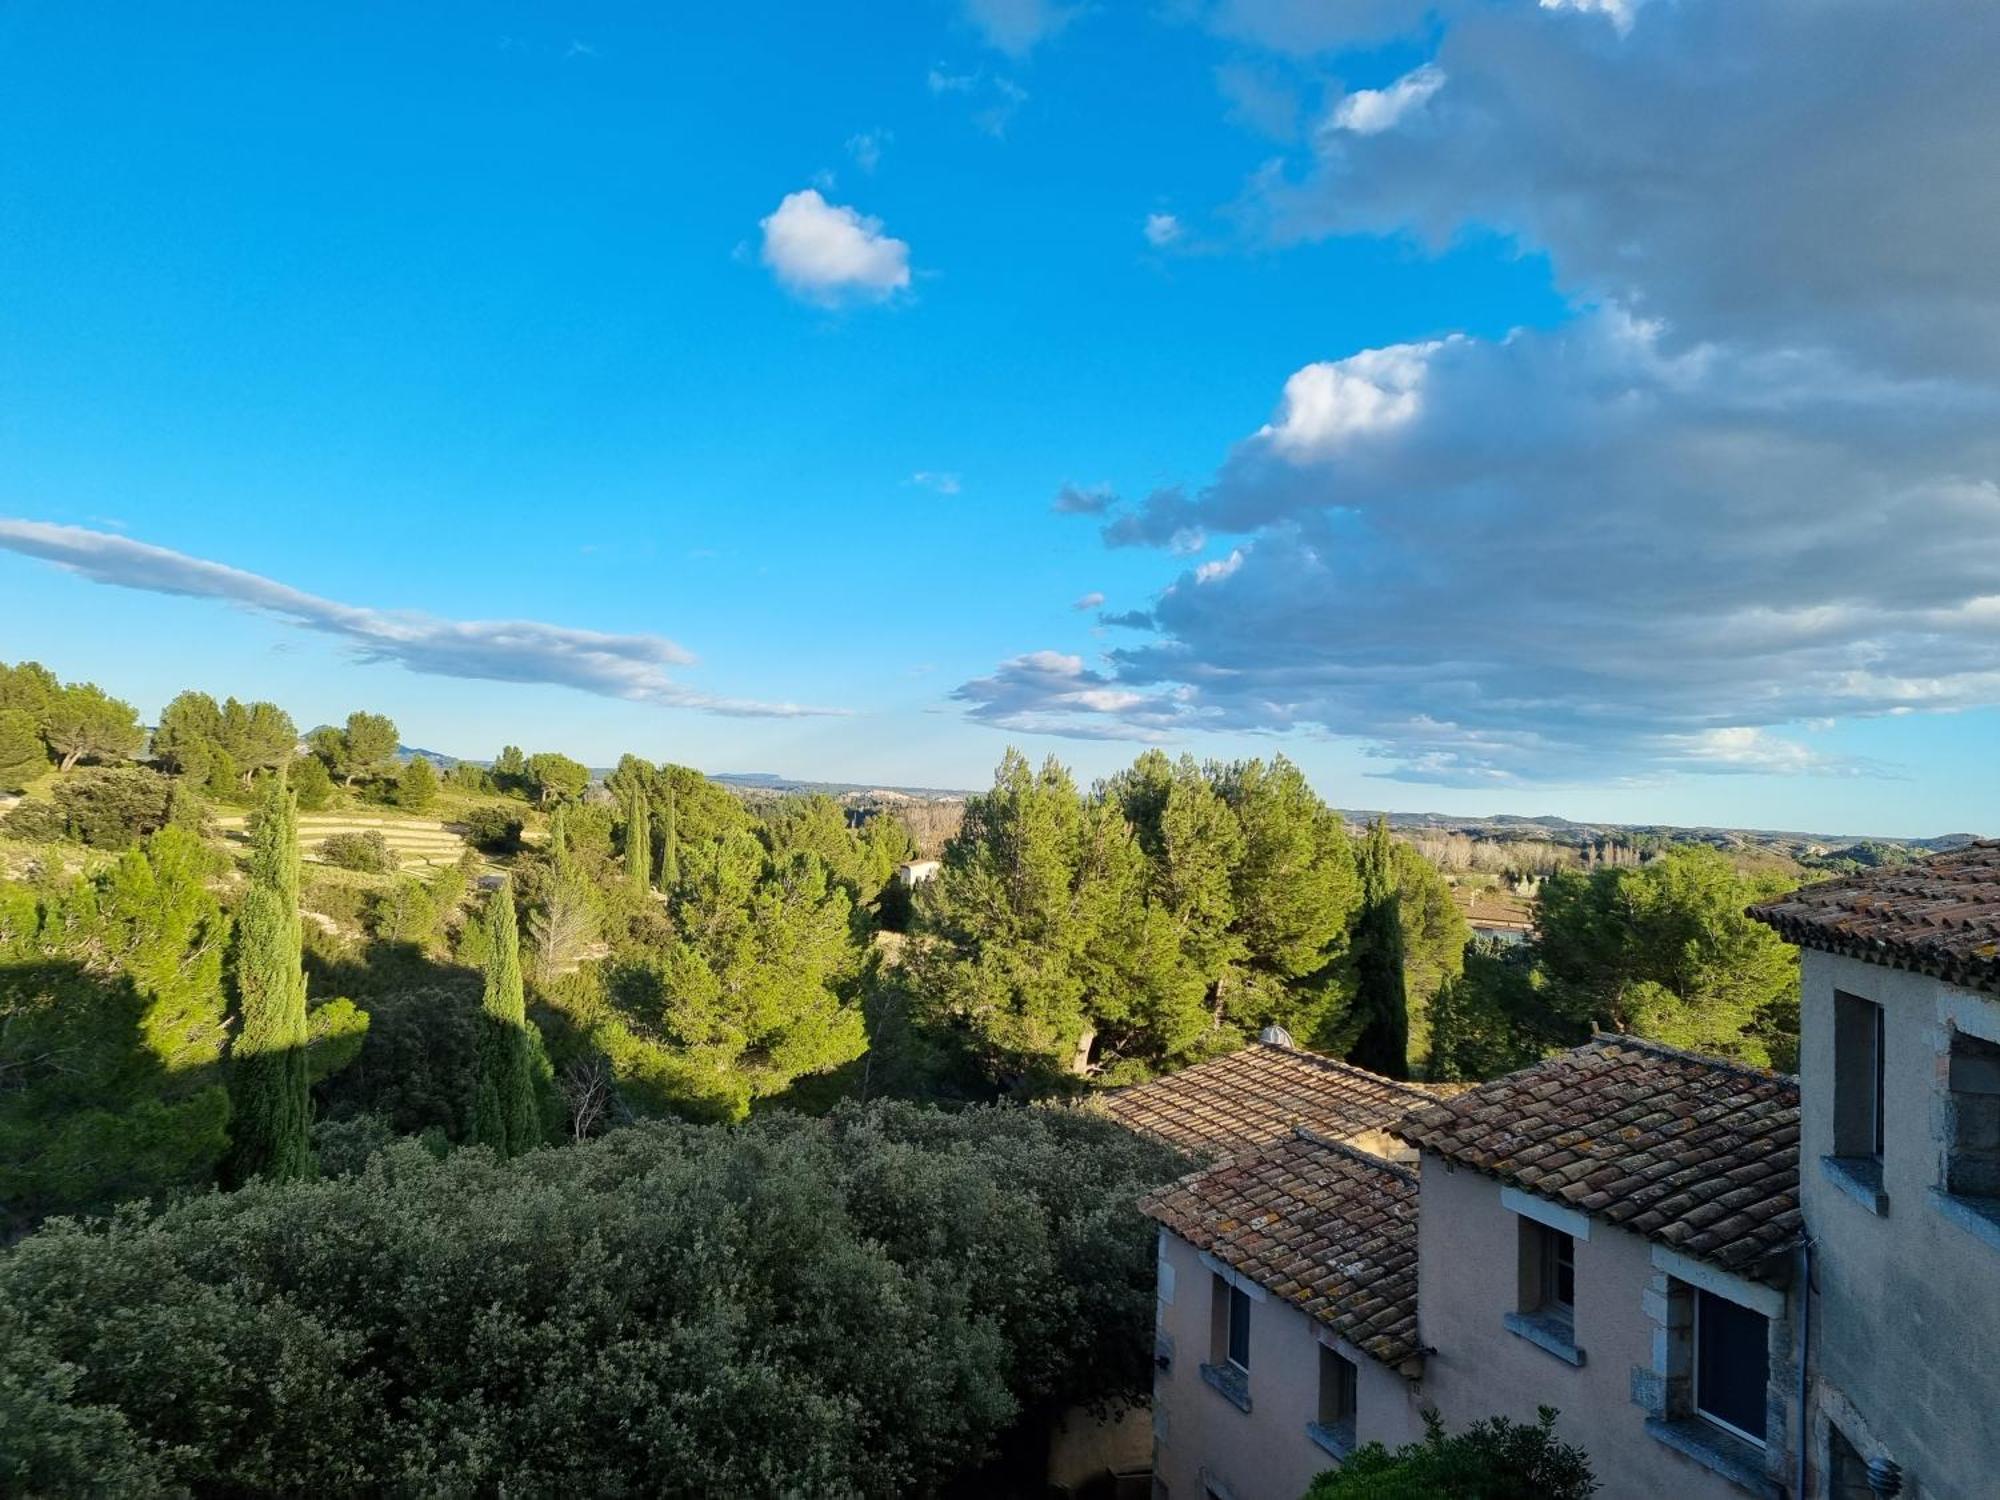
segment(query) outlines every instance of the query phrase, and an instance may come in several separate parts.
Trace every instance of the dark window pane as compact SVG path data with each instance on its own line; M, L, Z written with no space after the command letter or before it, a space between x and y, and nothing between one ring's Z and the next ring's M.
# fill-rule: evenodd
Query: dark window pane
M1249 1361L1250 1298L1240 1289L1231 1287L1230 1298L1229 1335L1228 1357L1231 1363L1247 1370Z
M1767 1320L1755 1312L1705 1291L1696 1291L1696 1410L1762 1442L1764 1438L1768 1365Z

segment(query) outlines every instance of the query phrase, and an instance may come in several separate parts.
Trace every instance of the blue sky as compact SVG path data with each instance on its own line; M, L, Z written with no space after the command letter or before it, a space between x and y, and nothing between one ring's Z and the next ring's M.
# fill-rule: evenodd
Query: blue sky
M608 763L624 750L721 769L925 785L980 785L1008 742L1101 775L1152 742L1206 756L1287 753L1339 804L1910 833L2000 828L2000 508L1993 422L2000 347L1991 165L2000 112L1969 68L1995 29L1975 8L1777 1L1748 18L1713 0L1550 4L1245 1L1067 9L1038 0L942 1L853 11L805 5L58 6L0 9L0 508L0 653L96 680L151 713L183 686L276 699L309 724L364 706L393 713L411 743L482 755L508 740ZM1096 512L1058 513L1065 485Z

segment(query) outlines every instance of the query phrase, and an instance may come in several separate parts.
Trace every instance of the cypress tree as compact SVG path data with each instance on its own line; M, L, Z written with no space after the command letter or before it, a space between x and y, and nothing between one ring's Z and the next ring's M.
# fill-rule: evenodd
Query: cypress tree
M478 1078L473 1115L473 1138L504 1156L517 1155L538 1143L541 1133L531 1065L531 1045L525 1009L517 924L511 884L508 880L489 898L484 919L487 941Z
M1353 1063L1393 1078L1408 1078L1409 1024L1399 887L1393 845L1385 817L1371 826L1361 851L1362 902L1355 927L1356 1013L1364 1023L1349 1058Z
M301 966L300 867L295 800L282 769L268 780L252 826L249 887L238 913L235 981L241 1017L229 1059L233 1109L229 1177L238 1184L256 1177L279 1180L305 1177L313 1171L309 1132L311 1113L307 1061L306 981Z
M662 888L670 893L677 887L679 879L675 795L670 782L666 791L666 799L661 833L660 882Z
M652 871L648 808L643 790L635 789L630 799L625 834L624 856L627 878L636 893L644 897L650 892Z

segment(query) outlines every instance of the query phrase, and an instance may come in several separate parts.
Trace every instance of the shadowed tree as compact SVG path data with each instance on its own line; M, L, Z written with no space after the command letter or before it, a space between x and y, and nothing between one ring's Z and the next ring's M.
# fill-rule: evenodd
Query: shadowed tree
M540 1121L532 1071L531 1044L525 1009L517 925L511 881L506 882L489 898L484 919L487 939L478 1076L474 1104L472 1138L506 1157L531 1149L541 1139Z
M1354 954L1356 981L1355 1009L1363 1026L1350 1054L1351 1062L1393 1078L1408 1078L1409 1022L1404 960L1400 886L1396 850L1385 817L1371 826L1361 851L1362 906L1355 925Z
M234 1112L229 1174L237 1183L258 1177L282 1180L307 1176L312 1170L305 978L301 967L300 868L295 800L282 773L268 782L252 825L249 887L239 908L235 976L241 1020L229 1061Z

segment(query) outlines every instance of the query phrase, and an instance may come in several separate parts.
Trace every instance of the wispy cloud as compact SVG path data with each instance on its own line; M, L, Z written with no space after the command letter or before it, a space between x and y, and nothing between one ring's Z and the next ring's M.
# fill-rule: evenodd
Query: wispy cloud
M883 151L893 138L892 132L881 129L859 132L849 137L845 144L846 151L864 173L873 173L879 165Z
M919 470L912 474L908 482L918 487L928 489L941 495L954 496L960 493L962 486L961 476L954 472Z
M963 0L967 17L989 45L1011 57L1023 58L1037 45L1063 29L1079 14L1081 7L1056 3L1052 0Z
M1117 500L1117 494L1107 485L1085 486L1067 482L1061 486L1051 505L1052 510L1058 514L1079 515L1100 515L1111 509Z
M654 635L617 635L523 620L456 621L416 612L380 610L349 605L301 591L264 576L109 533L20 519L0 519L0 548L45 561L97 583L169 595L218 600L343 640L364 663L392 663L424 675L562 686L603 696L733 717L794 717L841 714L844 710L716 696L674 682L666 669L693 664L695 656L677 643Z
M1147 215L1143 227L1143 234L1148 244L1157 249L1164 249L1181 239L1184 231L1181 222L1173 213L1153 212Z
M1105 595L1100 591L1091 591L1081 596L1073 602L1072 607L1075 611L1083 612L1098 609L1105 601Z

